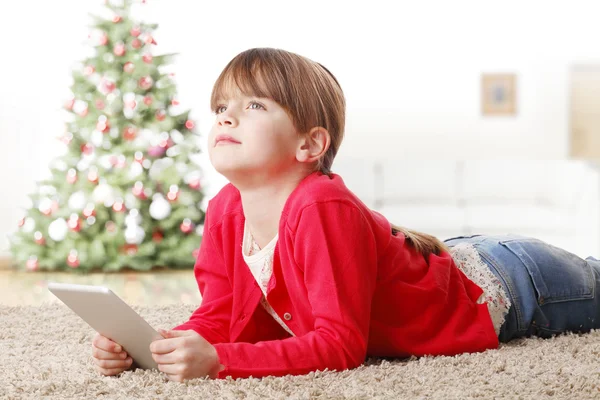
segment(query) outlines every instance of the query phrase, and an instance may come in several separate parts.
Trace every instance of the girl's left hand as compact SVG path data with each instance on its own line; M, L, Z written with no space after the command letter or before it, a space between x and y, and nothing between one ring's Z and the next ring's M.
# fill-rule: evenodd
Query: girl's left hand
M152 342L150 348L153 358L158 365L158 369L167 375L170 380L181 382L190 379L209 376L211 378L216 378L221 367L216 349L207 341L203 337L193 330L180 331L174 330L167 331L160 329L159 332L164 338Z

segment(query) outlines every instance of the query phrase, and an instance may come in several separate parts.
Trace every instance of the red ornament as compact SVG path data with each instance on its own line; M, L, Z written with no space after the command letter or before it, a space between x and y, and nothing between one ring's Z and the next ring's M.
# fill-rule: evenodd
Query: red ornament
M199 178L195 178L191 180L188 185L189 185L190 188L194 190L199 190L201 186L200 180Z
M108 120L104 118L98 121L96 127L97 130L103 133L108 133L110 129L110 125Z
M71 98L65 102L64 107L68 110L73 110L73 109L75 102L75 98Z
M104 46L108 43L108 37L106 33L107 32L102 32L102 33L99 39L99 45Z
M35 271L39 269L39 262L36 256L31 256L26 262L26 269L30 271Z
M86 144L82 144L80 147L81 152L87 155L91 155L93 152L94 151L94 147L88 143L84 143Z
M141 30L139 26L135 26L131 28L130 33L132 36L137 37L141 34Z
M97 170L93 169L95 170L90 170L88 174L88 181L94 184L97 184L99 181L99 176Z
M106 221L105 227L108 232L113 233L116 231L116 224L112 221L108 221L107 223Z
M40 245L44 245L46 242L45 238L44 238L42 233L40 231L36 231L34 234L34 240L36 244Z
M86 107L80 110L78 114L80 117L84 117L87 116L88 112L88 108L86 104Z
M76 214L72 214L68 220L67 225L71 230L75 232L79 232L81 229L81 222L78 215Z
M174 106L176 106L180 104L178 100L174 99L172 99L171 104Z
M104 94L108 94L112 92L116 87L116 86L115 82L112 81L105 78L104 78L101 83L101 90Z
M143 55L142 58L144 62L149 64L152 63L153 57L151 54L147 53Z
M67 265L72 268L76 268L79 267L80 263L77 250L73 249L69 252L69 254L67 258Z
M135 139L137 134L137 132L135 128L131 126L124 128L123 136L125 140L131 141Z
M145 96L143 101L146 106L150 106L152 104L153 100L151 96Z
M146 200L147 198L146 193L145 195L143 184L141 181L137 181L132 189L132 193L137 197L143 200Z
M157 230L152 235L152 240L157 243L159 243L163 240L164 236L162 232Z
M102 99L98 99L95 101L95 105L98 110L103 110L105 108L105 104L103 100Z
M115 212L123 212L125 209L124 205L122 200L119 200L115 201L112 207Z
M134 49L138 49L142 46L142 42L138 39L136 37L132 42L132 46Z
M151 77L149 76L144 76L146 77L141 77L138 82L138 84L143 90L147 90L151 88L153 84L153 81Z
M187 120L185 123L185 127L190 130L194 128L195 125L193 121L191 120Z
M120 17L122 16L116 15L114 16L112 21L115 23L117 23L121 22L122 18Z
M132 101L126 101L124 105L125 105L125 108L133 110L137 105L136 101L134 100L130 100Z
M116 43L113 49L113 53L117 56L123 56L126 52L125 45L122 43Z
M123 68L124 72L128 73L132 73L134 71L135 67L135 65L131 62L126 62Z
M138 246L135 244L127 244L122 247L123 254L124 253L128 255L134 255L136 254L138 250Z
M25 218L24 217L20 219L18 223L18 226L19 228L24 226L25 222Z
M87 76L91 76L95 71L95 67L93 66L89 66L89 65L84 67L84 74Z
M71 168L67 173L67 181L69 184L73 184L77 181L78 177L77 176L77 172L75 169Z
M83 210L83 215L87 218L91 217L96 215L96 212L95 207L93 203L90 203L86 205L86 206Z
M156 114L156 118L158 121L162 121L164 120L166 116L166 112L165 111L161 109L162 110L157 110L155 116Z
M145 42L148 44L152 44L156 45L157 43L151 35L147 35L145 39Z
M176 191L169 191L167 195L168 200L172 202L178 201L177 200L180 192L178 190Z
M184 234L188 234L192 232L193 230L193 225L190 219L186 218L180 225L180 229Z

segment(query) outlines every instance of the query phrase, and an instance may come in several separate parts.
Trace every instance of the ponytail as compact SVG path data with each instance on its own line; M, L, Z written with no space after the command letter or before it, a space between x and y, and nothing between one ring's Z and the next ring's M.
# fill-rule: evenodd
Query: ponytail
M439 256L444 251L449 251L449 249L442 241L431 235L406 229L392 224L392 234L395 235L400 232L405 236L406 240L415 250L419 252L427 259L431 253Z

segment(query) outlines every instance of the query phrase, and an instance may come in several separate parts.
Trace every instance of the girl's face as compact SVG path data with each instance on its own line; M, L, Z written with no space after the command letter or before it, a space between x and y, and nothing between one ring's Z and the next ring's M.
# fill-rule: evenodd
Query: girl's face
M297 164L296 157L296 150L300 142L300 137L286 111L274 101L265 98L249 97L238 93L227 99L219 99L216 111L216 119L208 137L208 150L210 161L217 171L230 180L244 180L272 178L290 171Z

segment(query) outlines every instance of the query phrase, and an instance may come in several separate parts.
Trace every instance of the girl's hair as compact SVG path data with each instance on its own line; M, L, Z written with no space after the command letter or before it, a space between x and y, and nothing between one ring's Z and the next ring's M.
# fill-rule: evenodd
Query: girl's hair
M443 252L448 252L449 248L441 241L437 238L431 235L425 233L414 231L392 224L392 234L403 233L407 242L427 259L431 253L439 256Z
M315 170L319 170L325 174L329 174L334 159L342 142L345 126L345 98L337 79L322 65L307 58L284 50L269 48L253 48L240 53L229 62L219 76L214 85L211 97L211 108L215 110L219 99L227 98L230 90L237 87L244 95L268 98L276 102L286 110L298 132L307 134L312 127L323 127L329 132L331 143L325 155L318 161Z
M232 90L240 90L242 94L272 99L285 109L298 132L307 133L311 128L321 126L329 132L331 143L325 155L318 162L316 169L329 176L332 164L343 139L345 126L345 99L342 89L334 75L321 64L294 53L279 49L269 48L253 48L240 53L228 63L215 82L211 96L211 109L216 110L219 99L226 99ZM392 234L400 232L404 234L408 243L427 258L432 253L438 255L447 248L443 243L433 236L392 225Z

